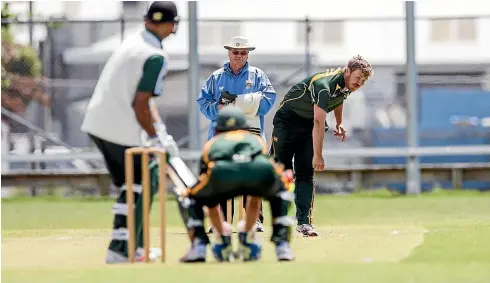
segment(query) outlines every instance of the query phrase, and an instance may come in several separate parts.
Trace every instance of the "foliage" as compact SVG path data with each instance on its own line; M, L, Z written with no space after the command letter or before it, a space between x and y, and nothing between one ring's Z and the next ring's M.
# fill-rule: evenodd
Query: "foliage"
M23 114L31 101L35 100L44 105L48 105L49 101L44 92L43 87L41 73L41 62L35 49L30 46L26 46L15 43L10 24L6 23L2 23L2 43L1 66L2 75L1 86L2 96L1 103L3 107L18 114ZM8 3L5 3L2 8L2 19L10 19L15 16L8 11Z

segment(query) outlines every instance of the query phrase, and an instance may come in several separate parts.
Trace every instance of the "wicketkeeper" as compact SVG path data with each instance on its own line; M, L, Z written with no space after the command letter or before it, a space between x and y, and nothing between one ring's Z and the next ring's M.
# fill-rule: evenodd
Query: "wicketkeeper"
M162 40L172 34L176 32L179 20L176 6L173 2L157 1L152 3L145 17L145 29L139 33L125 40L109 59L102 72L88 106L82 127L82 131L87 132L102 154L114 185L120 188L120 193L113 207L114 216L112 237L106 259L107 263L128 262L128 232L126 224L126 217L128 213L126 204L125 167L125 152L128 148L142 146L163 147L172 156L178 155L178 148L172 136L168 134L152 99L161 95L162 91L163 78L168 70L168 57L162 47ZM141 156L136 156L134 160L134 188L136 233L137 243L136 258L137 262L143 259L142 227L141 168ZM156 192L158 180L158 172L156 164L152 164L150 168L152 191ZM150 257L153 261L161 254L160 249L151 249ZM141 140L141 131L145 131L148 137L146 144Z
M219 113L215 123L216 136L205 144L202 155L199 182L187 191L190 205L188 209L189 219L186 223L192 243L190 249L186 255L181 258L181 262L204 262L206 258L206 251L209 240L204 228L204 206L208 206L208 215L217 239L212 248L213 254L218 261L228 261L240 256L245 261L251 261L258 260L261 255L261 246L256 238L255 223L260 210L261 198L267 200L270 204L272 215L272 233L271 240L275 245L278 260L285 261L293 260L295 256L289 244L293 219L287 215L288 209L294 197L290 189L291 180L287 178L287 173L292 178L292 171L283 172L282 167L268 155L267 146L262 138L247 131L248 125L242 110L235 106L226 106ZM238 232L239 247L237 251L233 250L231 239L231 226L225 222L222 212L217 205L222 201L242 195L248 195L246 219L238 224Z

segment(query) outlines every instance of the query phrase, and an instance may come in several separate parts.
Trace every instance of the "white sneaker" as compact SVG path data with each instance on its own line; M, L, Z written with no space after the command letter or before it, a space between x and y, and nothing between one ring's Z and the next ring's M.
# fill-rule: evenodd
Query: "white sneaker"
M293 261L295 258L294 252L292 250L289 244L285 241L284 241L277 245L275 250L277 258L280 261Z
M127 263L129 262L129 258L116 252L111 250L108 250L108 254L107 254L105 262L108 264ZM156 261L161 255L162 254L161 249L157 248L150 248L150 253L149 255L150 261ZM135 262L144 262L144 249L140 247L136 250L135 258Z
M302 225L298 225L296 229L298 231L296 232L302 233L304 237L317 237L318 235L318 234L314 229L312 225L308 224L300 224Z

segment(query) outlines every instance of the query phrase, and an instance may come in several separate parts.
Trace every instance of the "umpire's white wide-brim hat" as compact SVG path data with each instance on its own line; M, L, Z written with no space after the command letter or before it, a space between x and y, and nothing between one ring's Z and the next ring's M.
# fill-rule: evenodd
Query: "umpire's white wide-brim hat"
M249 42L248 38L243 36L235 36L228 43L224 45L224 48L229 50L230 49L247 49L250 51L251 51L255 49L255 46L251 45Z

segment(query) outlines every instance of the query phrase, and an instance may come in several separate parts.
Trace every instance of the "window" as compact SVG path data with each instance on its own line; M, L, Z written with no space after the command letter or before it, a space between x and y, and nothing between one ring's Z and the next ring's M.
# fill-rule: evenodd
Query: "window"
M236 36L241 35L241 22L225 22L221 23L213 22L202 22L204 23L199 23L198 27L199 45L202 47L216 47L221 46L227 42L233 37Z
M433 20L431 24L432 24L431 31L431 40L434 42L447 42L451 40L451 21L449 20Z
M310 31L310 43L313 45L342 45L344 38L344 21L330 21L328 22L316 22L310 23L311 30ZM298 44L306 44L306 27L304 22L297 24L297 40Z
M474 18L468 18L466 19L439 19L431 20L430 39L433 42L441 43L444 42L467 42L476 40L476 27Z
M476 29L475 20L473 19L460 19L459 21L458 19L457 31L457 35L458 39L465 41L474 41L476 38Z

